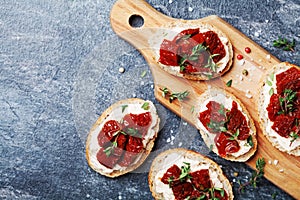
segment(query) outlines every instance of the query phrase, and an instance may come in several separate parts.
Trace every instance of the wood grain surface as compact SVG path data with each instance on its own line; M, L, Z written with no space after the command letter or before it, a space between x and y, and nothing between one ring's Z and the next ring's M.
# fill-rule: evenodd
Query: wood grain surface
M197 20L193 20L194 23L200 22L208 23L216 27L225 33L233 45L234 57L232 68L225 75L220 78L209 81L192 81L170 75L155 64L153 48L151 48L147 42L156 29L178 21L178 19L171 18L158 12L143 0L120 0L116 2L111 11L111 25L116 34L131 44L141 52L149 65L154 79L155 87L155 97L165 106L191 124L194 124L191 111L192 107L197 104L196 98L209 87L217 87L232 93L241 100L248 110L255 122L258 136L258 149L255 155L246 163L253 168L257 159L263 157L267 163L265 169L265 177L279 187L297 199L300 199L300 194L299 190L300 182L300 158L283 153L274 148L268 140L262 135L262 129L259 125L257 107L258 93L260 86L260 82L264 75L267 69L280 62L277 58L273 56L232 26L217 16L210 16ZM177 101L171 103L161 95L160 87L166 87L174 92L190 91L189 98L181 102ZM129 22L130 16L141 16L145 23L140 27L132 27ZM236 54L243 54L245 62L242 66L236 58ZM249 55L244 52L244 47L250 47L252 51ZM233 79L232 87L226 87L226 81ZM268 161L272 161L279 160L278 165L268 164ZM247 69L249 73L247 76L242 75L243 69ZM253 96L250 99L246 94Z

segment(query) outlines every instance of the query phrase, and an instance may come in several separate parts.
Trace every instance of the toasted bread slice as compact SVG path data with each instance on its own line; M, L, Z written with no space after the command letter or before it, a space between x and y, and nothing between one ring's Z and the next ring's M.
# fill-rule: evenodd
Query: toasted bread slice
M300 156L300 136L294 138L291 136L286 138L281 136L275 131L273 130L272 126L274 123L269 118L267 108L270 101L271 96L277 93L276 84L276 75L286 71L294 67L296 70L300 70L298 66L285 62L283 62L274 66L272 69L268 70L266 74L263 78L261 82L261 86L259 94L258 105L258 110L260 126L262 127L263 133L268 140L272 143L272 145L281 151L296 156ZM299 93L300 91L295 91ZM300 109L298 104L298 109Z
M93 169L99 173L108 177L116 177L124 174L134 170L141 165L150 153L154 144L157 134L159 130L159 125L160 119L156 111L154 104L150 101L146 101L141 99L135 98L130 99L122 100L112 105L103 112L91 129L86 142L86 156L89 166ZM127 152L127 146L123 147L119 150L119 146L113 146L114 143L110 140L106 140L109 142L101 145L100 146L99 139L102 140L105 135L99 135L103 128L106 123L111 120L115 120L120 124L122 124L124 119L124 115L145 113L150 112L151 120L146 133L144 136L135 136L140 137L139 141L143 141L139 143L142 148L137 154L132 153L132 156L135 156L131 164L124 166L125 165L120 166L119 164L124 157ZM99 151L103 151L108 158L108 165L110 161L109 155L121 150L122 153L118 161L113 167L112 163L111 166L106 165L99 162L97 155ZM115 138L117 134L124 135L127 137L126 146L129 142L128 138L130 134L128 131L130 128L125 130L125 129L121 131L122 127L120 129L121 132L117 132L113 133ZM134 141L132 144L134 145ZM117 139L114 140L118 141Z
M199 96L198 103L195 108L194 117L196 126L200 131L201 136L206 144L212 151L225 159L232 161L240 162L244 162L254 155L257 149L257 145L256 128L252 119L246 108L244 106L239 99L238 99L233 95L229 93L224 90L212 88L213 89L208 90ZM207 129L208 124L203 124L199 118L202 112L206 111L208 108L205 106L211 101L219 103L222 107L228 111L231 110L233 102L236 102L238 110L242 113L246 120L246 124L245 126L249 128L249 136L247 139L243 138L239 138L240 136L236 133L229 133L230 132L225 130L228 129L227 125L232 119L229 120L227 116L222 123L226 129L223 128L217 132L212 133L211 130ZM222 132L228 133L227 135L231 135L229 141L236 141L240 148L237 152L227 152L226 155L220 155L220 152L217 147L216 140L217 134ZM215 115L219 113L212 114L210 115ZM239 126L239 133L241 129Z
M170 149L159 154L153 161L149 172L148 179L149 186L153 196L156 199L164 199L162 200L174 199L174 195L172 190L168 184L164 184L161 180L167 170L175 164L179 167L185 164L189 164L190 170L190 174L199 170L204 169L209 171L209 176L211 187L222 189L226 192L228 199L232 200L234 197L231 185L229 181L223 173L219 165L210 159L194 151L181 148L176 148L174 149Z
M153 58L155 63L164 70L169 73L176 76L181 77L192 80L207 80L222 76L225 73L231 68L232 64L233 52L232 45L228 37L220 30L214 26L206 23L201 23L198 21L193 21L179 20L159 29L156 30L153 35L148 41L149 45L153 48ZM217 34L220 40L224 47L226 54L223 58L216 63L217 67L217 71L210 75L204 72L182 73L180 71L180 66L170 66L163 64L159 62L160 56L160 51L161 45L164 39L171 40L175 38L177 34L184 30L191 29L195 29L199 27L200 33L205 33L203 32L211 31Z

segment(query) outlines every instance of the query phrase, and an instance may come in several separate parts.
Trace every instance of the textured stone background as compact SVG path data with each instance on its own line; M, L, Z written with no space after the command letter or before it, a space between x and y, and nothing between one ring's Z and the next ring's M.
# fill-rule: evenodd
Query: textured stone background
M180 146L196 150L210 157L223 166L224 172L233 183L236 199L271 199L272 194L277 194L276 199L294 199L264 178L257 189L250 188L240 195L237 191L237 180L247 181L253 171L244 164L227 162L217 157L206 148L196 130L164 108L153 97L153 80L147 64L139 52L116 36L110 28L109 13L115 0L0 0L0 174L0 199L152 199L147 182L147 172L152 159L159 152L165 149ZM163 123L162 129L153 152L145 164L134 172L115 179L108 179L96 173L88 167L85 157L85 139L90 127L104 109L117 100L131 97L150 99L157 104ZM218 1L178 0L147 0L151 5L162 13L177 18L196 19L213 14L217 14L281 60L290 62L300 66L299 43L295 52L286 52L272 47L272 41L282 35L300 42L300 0L256 0L240 1L222 0ZM122 74L118 73L118 68L122 66L126 71ZM189 132L189 138L182 137L185 132ZM143 78L139 75L146 70L147 74ZM238 177L232 176L235 171L240 172Z

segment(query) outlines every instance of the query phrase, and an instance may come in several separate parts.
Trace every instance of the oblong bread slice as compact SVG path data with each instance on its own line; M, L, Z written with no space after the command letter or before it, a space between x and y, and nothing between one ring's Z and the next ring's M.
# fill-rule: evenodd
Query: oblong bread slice
M232 106L232 101L236 102L238 106L238 109L242 112L246 119L250 130L250 134L252 137L252 147L244 141L237 140L241 149L237 153L229 154L222 158L232 161L241 162L245 162L254 155L257 149L257 143L256 128L252 118L247 110L240 100L233 95L234 94L229 93L224 90L215 88L211 88L206 91L200 95L197 101L197 105L195 106L194 115L195 124L201 135L206 145L215 153L219 155L216 145L214 140L215 134L208 131L198 118L199 118L199 113L207 109L206 106L208 102L212 100L222 104L226 108L230 110Z
M153 55L154 63L170 74L192 80L209 80L221 76L225 73L231 68L232 64L233 52L232 45L228 37L220 30L214 26L206 23L202 23L198 21L194 20L178 20L169 24L154 31L153 35L148 42L150 47L153 48ZM163 64L159 62L160 52L159 52L161 43L165 39L172 40L177 34L184 30L189 29L194 29L196 28L200 28L200 32L212 31L216 33L221 40L226 52L226 56L217 63L218 66L222 66L218 72L213 74L213 76L208 76L202 73L194 73L192 74L180 73L179 68L181 67L168 66Z
M295 140L291 146L290 144L291 138L286 138L282 137L275 132L271 127L273 123L268 117L268 112L266 109L269 103L271 95L270 94L270 90L276 91L276 75L287 70L291 68L295 68L298 70L300 70L298 66L291 64L287 62L283 62L276 65L272 68L266 72L265 76L261 79L261 87L259 92L258 107L259 122L261 127L262 127L264 136L271 142L271 144L279 150L295 156L300 156L300 138Z
M87 138L86 145L86 157L89 165L92 169L101 174L111 178L119 176L127 173L134 170L142 164L150 153L152 149L159 130L159 125L160 119L157 113L156 109L154 105L151 101L146 101L141 99L135 98L131 98L116 102L104 111L92 127ZM114 120L119 121L127 114L131 113L136 114L143 113L146 112L150 112L152 120L151 119L151 124L145 137L143 140L143 149L142 151L132 164L127 167L116 166L111 169L106 167L99 162L96 157L97 153L100 149L100 145L98 143L97 137L103 126L108 120ZM141 108L147 104L147 109Z
M160 183L159 184L161 177L172 165L176 164L179 168L182 164L182 162L190 163L191 172L193 172L196 167L204 169L208 169L211 178L214 186L217 178L218 184L221 184L223 189L225 190L228 196L228 199L232 200L234 197L231 184L225 175L224 175L222 170L219 165L210 159L197 152L181 148L176 148L174 149L170 149L165 151L161 153L153 160L148 176L148 181L150 189L154 198L158 200L159 199L161 200L168 199L167 195L163 192L171 192L165 190L172 190L167 188L161 188ZM215 180L212 180L213 176Z

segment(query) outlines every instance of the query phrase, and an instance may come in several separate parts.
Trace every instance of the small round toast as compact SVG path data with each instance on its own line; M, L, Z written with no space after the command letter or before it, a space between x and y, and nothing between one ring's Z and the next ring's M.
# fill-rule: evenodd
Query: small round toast
M274 131L272 127L273 123L269 118L267 108L270 101L271 96L277 92L276 85L276 75L286 71L292 68L297 69L295 70L300 70L298 66L285 62L273 66L270 70L268 70L266 74L261 81L261 86L259 94L258 105L258 109L259 121L261 128L262 126L264 136L271 142L271 144L279 150L295 156L300 156L300 138L299 136L294 139L291 137L286 138L281 136ZM295 91L299 93L300 91ZM296 109L300 109L299 107Z
M252 119L249 113L245 107L240 100L235 97L234 95L229 93L224 90L213 88L208 90L199 96L198 102L195 107L194 118L195 122L194 122L202 137L207 146L215 153L220 156L218 149L215 142L215 138L216 134L212 133L208 130L206 128L199 119L199 113L207 109L206 106L210 101L214 101L219 103L223 105L226 110L232 107L232 102L236 102L238 106L238 110L243 114L247 121L247 125L250 129L251 142L247 140L240 140L236 139L240 147L239 151L235 153L229 153L225 155L221 156L223 158L227 160L239 162L244 162L251 158L255 153L257 149L257 143L256 128Z
M222 76L225 73L231 68L232 64L233 52L232 45L229 39L222 31L215 27L209 24L204 23L200 23L197 21L193 21L179 20L157 30L155 32L148 42L151 47L153 48L154 52L153 58L155 63L164 70L169 73L176 76L181 77L192 80L208 80ZM221 60L214 64L218 65L216 73L215 71L212 75L208 75L204 72L184 73L180 73L180 66L171 66L165 65L159 62L161 45L164 39L173 40L177 34L184 30L190 29L200 28L200 33L208 32L206 31L211 31L217 34L221 41L227 54Z
M210 180L213 186L217 188L221 188L225 190L227 194L228 199L232 200L234 197L231 184L227 178L223 173L222 170L217 163L206 157L201 154L194 151L181 148L177 148L173 149L170 149L163 152L158 155L153 161L149 172L148 179L149 186L153 196L156 199L164 200L171 199L175 199L172 191L167 184L161 186L161 180L163 175L169 168L175 164L180 167L182 163L190 163L190 172L195 172L195 170L203 169L207 169L209 172Z
M105 176L113 178L127 173L134 170L142 164L150 153L152 149L159 130L159 125L160 119L157 113L156 109L154 105L151 101L146 101L141 99L135 98L131 98L129 99L121 100L112 105L103 112L91 129L86 142L86 157L89 165L92 169L101 174ZM145 136L139 136L142 141L142 149L134 159L133 162L126 166L119 166L120 160L124 158L126 151L125 147L122 149L118 147L113 150L117 151L121 150L123 153L120 159L116 165L112 167L108 167L100 163L97 157L97 153L100 151L111 154L114 143L108 140L108 144L112 144L108 147L100 146L99 140L100 134L105 124L109 121L114 120L121 124L125 115L146 113L147 111L151 116L151 120L146 133ZM127 135L129 138L129 133L125 131L130 130L131 129L125 129L127 130L114 133L114 135L119 134L122 136ZM129 144L128 138L126 144ZM109 155L107 154L109 162ZM102 135L100 139L103 139Z

